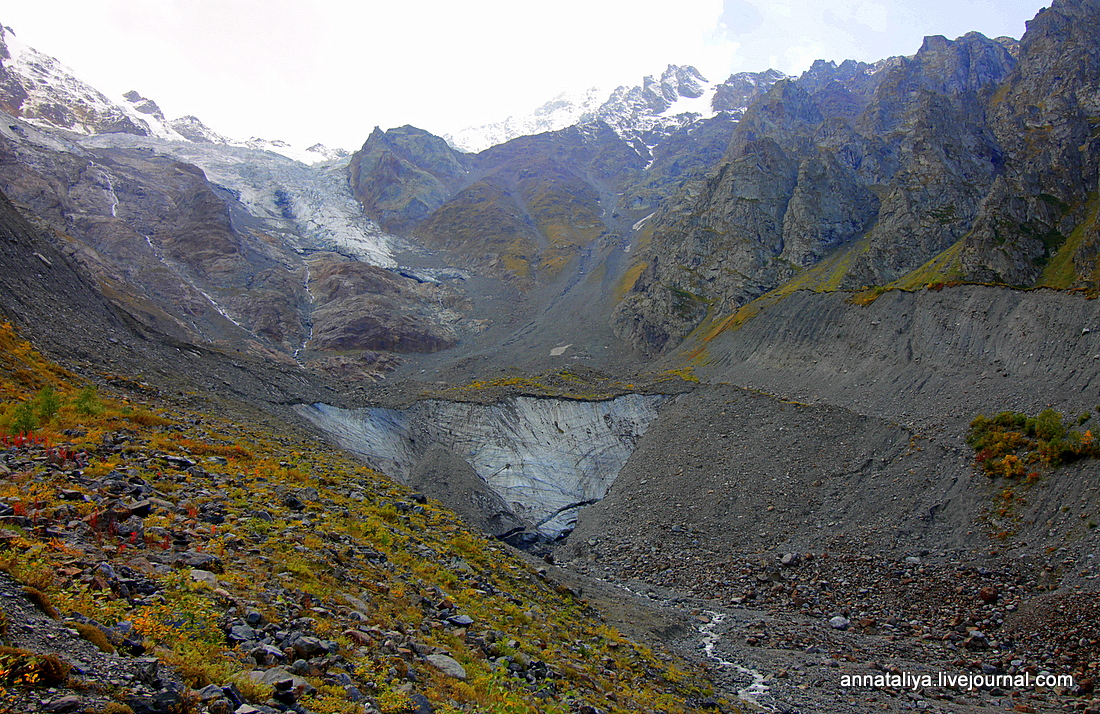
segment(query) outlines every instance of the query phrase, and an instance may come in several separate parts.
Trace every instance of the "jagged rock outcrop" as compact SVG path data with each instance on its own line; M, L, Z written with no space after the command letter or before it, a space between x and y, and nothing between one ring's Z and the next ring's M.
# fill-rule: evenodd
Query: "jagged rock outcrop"
M678 343L710 312L725 314L831 257L830 271L818 270L816 285L846 288L888 283L914 270L967 234L1003 162L1002 153L987 117L987 105L1016 65L1010 44L971 33L954 41L931 36L913 58L896 58L873 65L817 63L799 79L779 81L747 111L735 130L720 167L687 187L656 216L652 244L639 258L646 266L612 317L619 335L644 351L659 352Z
M40 124L86 133L124 133L147 135L151 129L137 116L130 115L97 90L76 78L70 70L55 59L23 44L11 29L0 25L0 110Z
M350 162L352 184L368 215L385 227L416 238L431 248L446 250L461 266L478 268L503 279L528 281L556 277L567 262L610 229L605 213L626 176L643 169L646 160L602 123L586 130L574 128L516 139L473 156L457 153L439 138L410 127L375 132Z
M734 127L748 105L784 76L776 71L737 74L718 84L710 84L692 67L670 66L659 77L647 76L639 87L620 87L596 109L577 113L574 126L502 142L473 155L447 149L442 140L410 126L375 132L351 160L351 182L367 214L384 227L449 252L460 264L524 284L553 281L571 261L603 238L605 244L629 245L629 236L683 184L710 169L726 149Z
M629 138L642 138L677 124L676 119L662 117L680 98L695 99L702 97L708 88L707 80L693 67L669 65L659 77L646 76L641 86L617 88L596 113L596 118L612 127L622 136Z
M773 84L787 77L782 73L772 68L763 72L756 73L748 72L733 74L722 83L716 86L711 101L711 108L716 111L728 113L732 118L739 119L758 97L764 94Z
M407 230L427 218L445 202L460 186L468 172L465 158L439 138L415 127L405 126L382 132L377 126L361 149L353 155L349 169L352 191L362 203L367 214L385 230L399 233Z
M522 136L557 131L572 126L590 126L601 123L611 126L620 137L635 145L652 148L701 119L709 119L721 112L729 119L738 120L754 100L785 75L775 70L736 73L718 84L707 81L695 67L668 65L660 75L644 77L640 85L618 87L609 93L596 88L574 93L563 93L526 115L513 116L503 121L465 129L445 138L452 146L469 153L477 153Z
M355 217L355 202L339 175L309 169L289 159L239 148L212 144L171 144L172 157L156 137L95 136L78 140L64 140L12 118L0 130L0 185L22 209L52 230L81 269L117 307L146 329L183 343L227 346L293 365L298 353L309 367L345 373L351 363L370 375L394 364L378 352L408 353L439 350L455 345L462 301L449 286L410 277L356 258L392 263L386 239L372 234L361 215ZM376 277L346 280L339 291L330 288L334 275ZM194 159L210 167L216 181L195 165L179 158ZM338 350L346 359L337 366L326 357Z
M1100 20L1100 4L1094 0L1058 0L1032 20L1020 44L1018 69L993 98L990 111L991 126L1004 157L1003 167L986 199L973 232L962 247L956 270L964 278L1026 285L1039 281L1061 287L1097 285L1096 256L1100 246L1095 209L1100 153L1100 40L1092 30ZM1060 252L1058 265L1051 264Z

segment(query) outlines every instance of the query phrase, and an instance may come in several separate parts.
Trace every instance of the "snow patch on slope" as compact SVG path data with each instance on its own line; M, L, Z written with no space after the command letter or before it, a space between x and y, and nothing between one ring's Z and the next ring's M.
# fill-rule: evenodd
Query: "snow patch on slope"
M694 67L669 65L660 76L646 76L638 86L620 86L608 94L595 87L579 93L562 93L529 114L512 116L500 122L469 128L443 138L459 150L474 153L521 136L557 130L572 126L586 127L599 122L606 123L621 137L628 141L639 139L651 147L657 140L654 136L681 128L724 111L738 120L752 101L785 75L774 70L757 73L740 73L718 83L708 81Z

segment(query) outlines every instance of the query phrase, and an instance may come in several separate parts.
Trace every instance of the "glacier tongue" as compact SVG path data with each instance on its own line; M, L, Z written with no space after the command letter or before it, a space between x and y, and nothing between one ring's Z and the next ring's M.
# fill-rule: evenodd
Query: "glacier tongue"
M298 412L334 438L342 446L398 481L407 482L412 472L433 446L441 446L468 463L483 481L510 506L516 515L547 538L557 538L572 529L579 508L603 497L667 396L630 394L606 401L582 401L514 396L492 405L425 400L403 410L382 408L344 409L323 404L299 405Z

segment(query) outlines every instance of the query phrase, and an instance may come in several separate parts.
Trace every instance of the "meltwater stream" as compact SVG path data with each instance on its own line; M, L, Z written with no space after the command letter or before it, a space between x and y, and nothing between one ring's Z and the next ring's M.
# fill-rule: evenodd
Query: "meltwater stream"
M751 684L738 690L738 697L754 704L765 710L774 711L774 707L769 706L761 700L769 695L770 691L764 675L759 672L723 658L715 652L720 638L716 630L726 620L726 615L712 611L705 611L710 620L698 628L702 638L704 651L707 657L723 667L731 668L744 675L750 676L752 680Z
M525 525L551 540L573 529L579 508L602 499L668 396L630 394L601 402L514 396L489 405L426 399L404 409L379 408L343 409L319 403L299 406L297 411L371 466L406 485L423 464L445 452L448 462L472 471Z

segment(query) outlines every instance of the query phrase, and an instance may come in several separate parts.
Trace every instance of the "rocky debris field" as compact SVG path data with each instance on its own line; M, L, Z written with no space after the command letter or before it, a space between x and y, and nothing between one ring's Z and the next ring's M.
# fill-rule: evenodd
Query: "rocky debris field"
M939 554L893 560L863 555L818 553L754 556L668 549L639 558L628 547L608 548L597 566L581 561L564 562L561 566L624 587L659 606L676 608L695 631L712 624L717 643L711 655L758 671L769 689L758 703L776 711L851 711L850 705L866 705L869 710L988 711L1100 711L1093 686L1100 666L1100 637L1095 625L1100 608L1094 581L1070 588L1057 587L1064 571L1081 566L1052 559L1040 564L1023 564L998 556L983 558L980 565ZM1069 674L1073 682L1051 687L996 686L970 691L938 685L940 672L950 675L1029 675L1032 683L1040 676ZM842 687L842 675L931 675L934 686ZM689 648L700 647L700 637L682 626L676 639ZM733 680L739 689L748 686L743 673Z
M1100 672L1100 631L1095 624L1100 605L1097 470L1093 459L1055 468L1040 464L1030 479L991 478L975 466L974 452L962 444L965 433L931 433L826 404L804 404L728 385L704 386L671 402L651 425L605 499L581 512L577 529L553 551L560 569L614 588L598 602L611 608L616 597L669 612L676 625L651 628L650 636L669 639L713 662L723 659L759 673L769 688L758 704L776 711L930 710L935 711L1099 711L1093 683ZM972 691L939 684L939 673L952 677L979 675L1029 676L1030 686L996 686ZM934 686L842 686L843 675L931 675ZM754 679L732 666L711 669L731 695L751 684ZM1034 680L1046 674L1073 678L1053 687L1037 687ZM714 637L709 653L699 650L703 637ZM580 586L588 598L595 586Z

